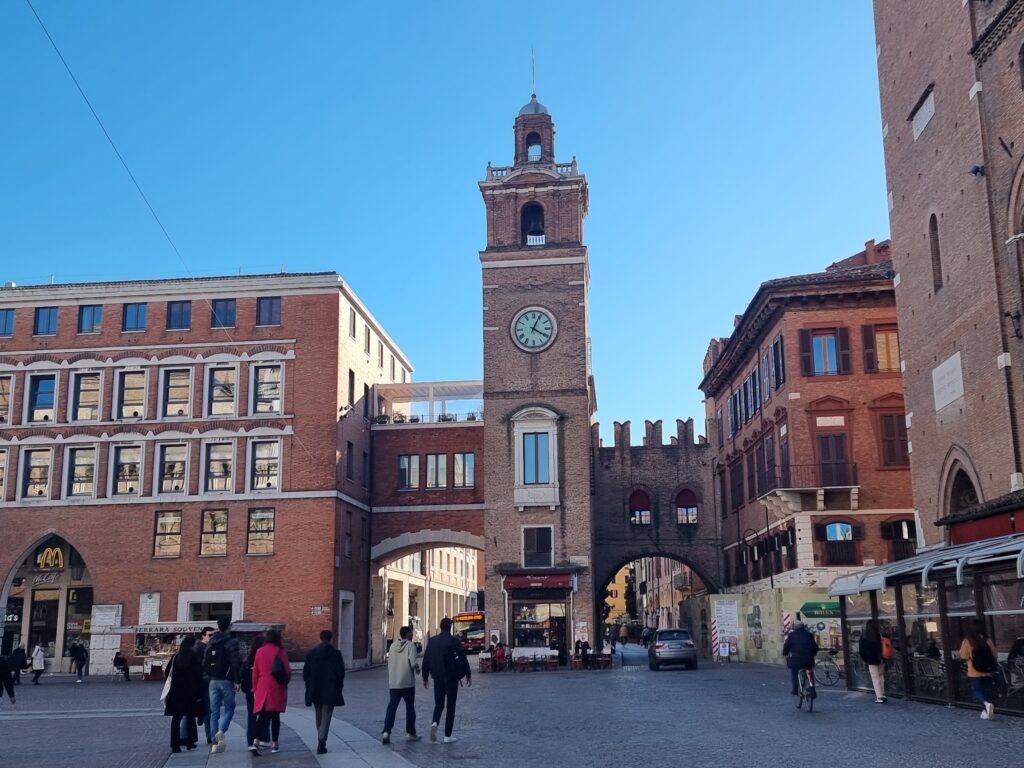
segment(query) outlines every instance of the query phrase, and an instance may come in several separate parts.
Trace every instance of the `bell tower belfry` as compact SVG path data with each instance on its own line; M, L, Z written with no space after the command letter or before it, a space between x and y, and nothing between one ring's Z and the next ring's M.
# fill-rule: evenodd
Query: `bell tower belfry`
M488 165L485 179L479 184L486 208L487 246L481 253L483 313L486 585L488 630L497 630L512 647L557 648L564 659L576 639L596 640L599 629L594 612L591 442L596 400L590 367L588 313L589 261L582 234L588 206L588 186L575 161L559 163L555 158L554 125L548 109L533 95L514 122L514 165L501 167Z

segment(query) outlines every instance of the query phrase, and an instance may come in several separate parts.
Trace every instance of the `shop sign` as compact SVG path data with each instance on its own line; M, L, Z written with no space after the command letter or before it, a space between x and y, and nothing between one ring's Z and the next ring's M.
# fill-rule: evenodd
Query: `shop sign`
M804 603L800 610L801 615L806 618L838 618L840 614L839 602L822 601L811 601Z
M79 620L68 620L66 623L66 632L73 634L80 634L83 629L83 621Z
M567 589L571 588L571 576L567 574L517 574L504 576L504 589L511 589Z
M20 623L22 619L21 613L16 609L13 611L5 613L5 623Z
M46 547L40 554L37 559L37 567L42 570L64 570L64 557L62 547Z
M56 583L60 575L57 571L50 571L48 572L35 574L33 581L33 586Z

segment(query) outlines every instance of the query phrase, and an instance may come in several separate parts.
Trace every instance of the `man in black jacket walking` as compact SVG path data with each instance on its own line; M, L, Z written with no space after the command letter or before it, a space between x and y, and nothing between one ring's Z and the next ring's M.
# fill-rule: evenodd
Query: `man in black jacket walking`
M317 755L327 753L326 743L335 706L344 706L343 692L345 669L343 657L340 651L331 644L333 633L327 629L320 632L320 643L310 650L306 657L303 669L303 679L305 683L305 705L314 707L318 739Z
M240 689L241 677L241 664L239 643L229 632L231 619L223 616L217 619L218 631L214 632L208 644L203 657L203 668L204 676L210 678L207 687L209 697L208 730L213 732L212 753L224 752L226 746L225 735L228 730L235 711L235 694Z
M435 704L430 731L430 741L437 741L437 732L441 713L445 710L445 722L444 743L451 743L457 740L452 735L457 697L462 677L466 678L467 686L471 686L471 672L468 660L460 641L451 635L452 619L445 617L440 622L440 633L429 640L423 657L422 674L424 688L429 688L429 678L434 678L434 694Z
M11 671L13 678L13 685L21 685L21 671L27 667L27 657L25 649L23 645L19 644L12 652L10 656L10 661Z
M5 690L12 705L16 702L16 698L14 690L10 668L6 659L0 656L0 697L1 699Z
M813 668L819 648L815 638L807 629L803 622L798 621L793 624L793 629L785 640L783 648L783 655L787 657L787 665L790 669L792 686L791 693L798 696L798 676L799 670Z

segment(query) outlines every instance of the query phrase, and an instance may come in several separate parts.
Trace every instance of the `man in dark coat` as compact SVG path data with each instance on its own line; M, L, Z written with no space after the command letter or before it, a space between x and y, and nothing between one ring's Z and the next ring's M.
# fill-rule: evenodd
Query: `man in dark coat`
M445 710L444 743L453 743L456 739L452 735L458 691L463 677L467 679L467 686L471 685L471 670L461 642L451 634L452 620L446 616L439 622L440 633L430 639L425 650L421 669L424 688L429 688L428 681L431 676L434 680L434 691L435 705L432 718L430 733L431 741L436 741L440 715Z
M27 656L24 646L19 644L12 652L10 656L10 662L13 679L13 685L21 685L21 671L28 666Z
M314 707L318 739L317 755L327 753L326 743L335 706L344 706L343 691L345 672L345 666L342 654L331 642L334 635L328 629L320 632L321 642L310 650L306 657L303 669L303 678L305 685L305 705Z
M819 648L815 638L807 629L803 622L798 621L793 624L793 629L787 637L783 647L783 655L787 657L787 665L790 669L792 686L791 693L798 696L798 674L801 669L813 668Z
M11 671L7 660L0 656L0 699L5 690L12 705L16 702L16 697L14 692Z

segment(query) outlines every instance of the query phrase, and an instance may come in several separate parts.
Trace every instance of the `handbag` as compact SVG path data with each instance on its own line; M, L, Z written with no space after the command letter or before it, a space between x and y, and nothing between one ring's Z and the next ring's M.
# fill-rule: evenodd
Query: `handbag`
M166 705L166 701L169 696L171 690L173 665L176 659L176 655L168 665L168 669L167 673L160 697L160 701Z
M272 663L271 672L272 677L281 685L287 685L288 679L284 665L279 656L276 655Z

